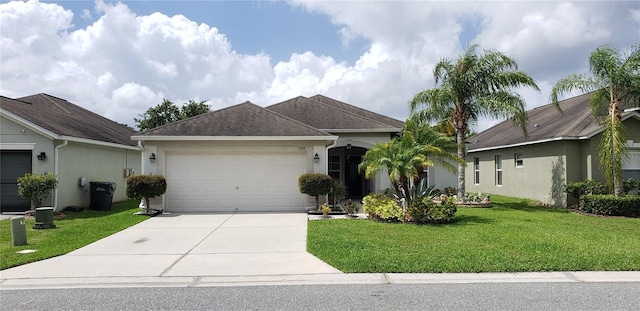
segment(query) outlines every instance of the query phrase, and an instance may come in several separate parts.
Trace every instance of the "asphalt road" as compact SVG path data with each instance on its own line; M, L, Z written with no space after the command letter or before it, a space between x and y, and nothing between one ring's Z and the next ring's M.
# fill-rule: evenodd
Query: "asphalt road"
M269 286L170 288L166 287L144 288L103 288L22 290L0 290L0 306L2 310L582 310L638 310L640 305L640 283L631 283L494 283L403 285L319 285L297 286Z

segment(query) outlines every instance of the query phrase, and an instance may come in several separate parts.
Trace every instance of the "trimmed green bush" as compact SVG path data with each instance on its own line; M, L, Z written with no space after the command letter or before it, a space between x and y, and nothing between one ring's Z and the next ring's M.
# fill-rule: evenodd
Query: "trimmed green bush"
M631 178L629 178L623 181L623 190L625 194L632 195L640 195L640 180L638 180Z
M389 221L402 221L404 213L402 209L397 202L384 194L379 194L373 193L368 195L363 198L363 211L368 214L375 219L379 219Z
M126 183L126 195L130 198L139 200L144 198L146 206L145 213L149 213L150 211L149 199L165 194L167 187L166 179L162 175L142 174L138 175L133 175L127 178Z
M316 209L319 209L319 195L327 195L331 190L333 179L329 175L321 173L305 173L300 176L298 180L299 188L301 193L310 195L315 197L316 201Z
M44 201L50 193L51 190L55 188L58 182L56 175L52 173L39 174L37 173L32 174L27 172L25 175L17 179L18 193L19 196L30 202L31 206L33 209L41 207Z
M608 190L606 184L602 182L589 179L588 180L579 182L568 183L565 188L565 192L578 200L582 195L592 194L593 195L601 195L608 194Z
M416 200L411 202L407 209L407 213L410 220L417 224L435 223L436 224L448 223L452 221L453 217L457 211L457 207L453 201L454 200L447 200L443 201L439 204L427 197L425 197L420 200Z
M579 209L584 212L594 214L610 216L640 217L640 196L635 195L631 196L616 197L613 195L582 195L580 199Z

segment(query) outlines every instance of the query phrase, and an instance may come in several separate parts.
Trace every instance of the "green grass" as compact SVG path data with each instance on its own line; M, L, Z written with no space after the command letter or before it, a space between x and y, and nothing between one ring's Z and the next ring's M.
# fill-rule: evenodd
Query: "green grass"
M372 273L433 272L486 272L620 270L640 271L640 219L626 218L609 218L576 214L567 210L531 206L526 200L492 196L493 207L488 209L459 208L453 223L446 225L419 225L396 223L385 223L368 220L348 220L312 221L308 222L308 251L328 263L344 272Z
M83 212L65 212L66 218L53 221L57 228L42 230L32 230L35 220L30 218L26 220L27 241L29 245L21 246L12 246L10 220L0 220L0 270L61 255L65 254L129 227L149 218L145 216L133 215L134 212L139 211L138 201L124 201L114 203L111 211L84 210ZM38 252L27 254L17 254L16 252L25 249L34 249Z

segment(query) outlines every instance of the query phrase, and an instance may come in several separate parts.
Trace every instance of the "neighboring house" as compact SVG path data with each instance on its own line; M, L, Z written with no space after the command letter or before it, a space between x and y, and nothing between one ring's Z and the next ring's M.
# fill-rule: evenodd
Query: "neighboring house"
M167 178L168 187L166 195L151 201L152 208L163 209L170 212L219 211L301 211L316 204L312 198L299 192L297 179L301 174L309 172L326 173L345 183L350 197L360 198L370 192L378 192L389 188L388 176L381 173L371 180L364 179L357 167L366 151L379 142L385 142L400 133L403 122L374 113L327 97L317 95L309 98L298 97L264 108L248 102L212 112L146 131L134 136L143 146L143 172L161 174Z
M589 105L590 93L560 101L561 113L552 105L546 105L528 111L527 136L509 120L500 123L468 139L467 148L466 191L479 192L534 199L551 206L566 206L575 202L569 201L564 190L567 183L591 179L604 181L603 173L600 169L597 150L603 128L592 114ZM636 111L626 111L621 117L626 128L629 151L629 159L624 163L623 177L640 179L640 113Z
M2 182L0 208L1 212L23 212L30 209L29 203L17 195L17 178L27 173L39 173L52 172L58 176L58 185L44 205L54 207L57 212L69 206L89 207L90 195L89 181L101 181L116 182L114 201L126 199L125 192L125 181L128 174L141 171L141 150L131 138L137 131L124 125L119 124L62 99L44 93L15 99L0 96L0 163L2 167L0 171Z

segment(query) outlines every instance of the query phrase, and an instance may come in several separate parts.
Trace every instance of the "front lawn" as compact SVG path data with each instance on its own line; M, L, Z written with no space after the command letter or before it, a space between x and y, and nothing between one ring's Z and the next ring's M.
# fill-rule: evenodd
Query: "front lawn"
M84 210L83 212L65 212L66 218L53 221L57 228L42 230L36 230L32 229L35 219L26 219L27 245L23 246L12 246L10 220L0 220L0 270L65 254L129 227L149 218L145 216L132 215L139 210L138 205L139 201L133 201L114 202L111 211ZM38 251L34 253L24 254L15 253L26 249Z
M451 225L421 225L377 222L369 220L348 220L309 221L307 243L309 252L344 272L370 273L435 272L504 272L531 271L640 270L640 218L609 218L576 214L567 210L532 206L527 201L520 199L492 196L493 208L459 208Z

